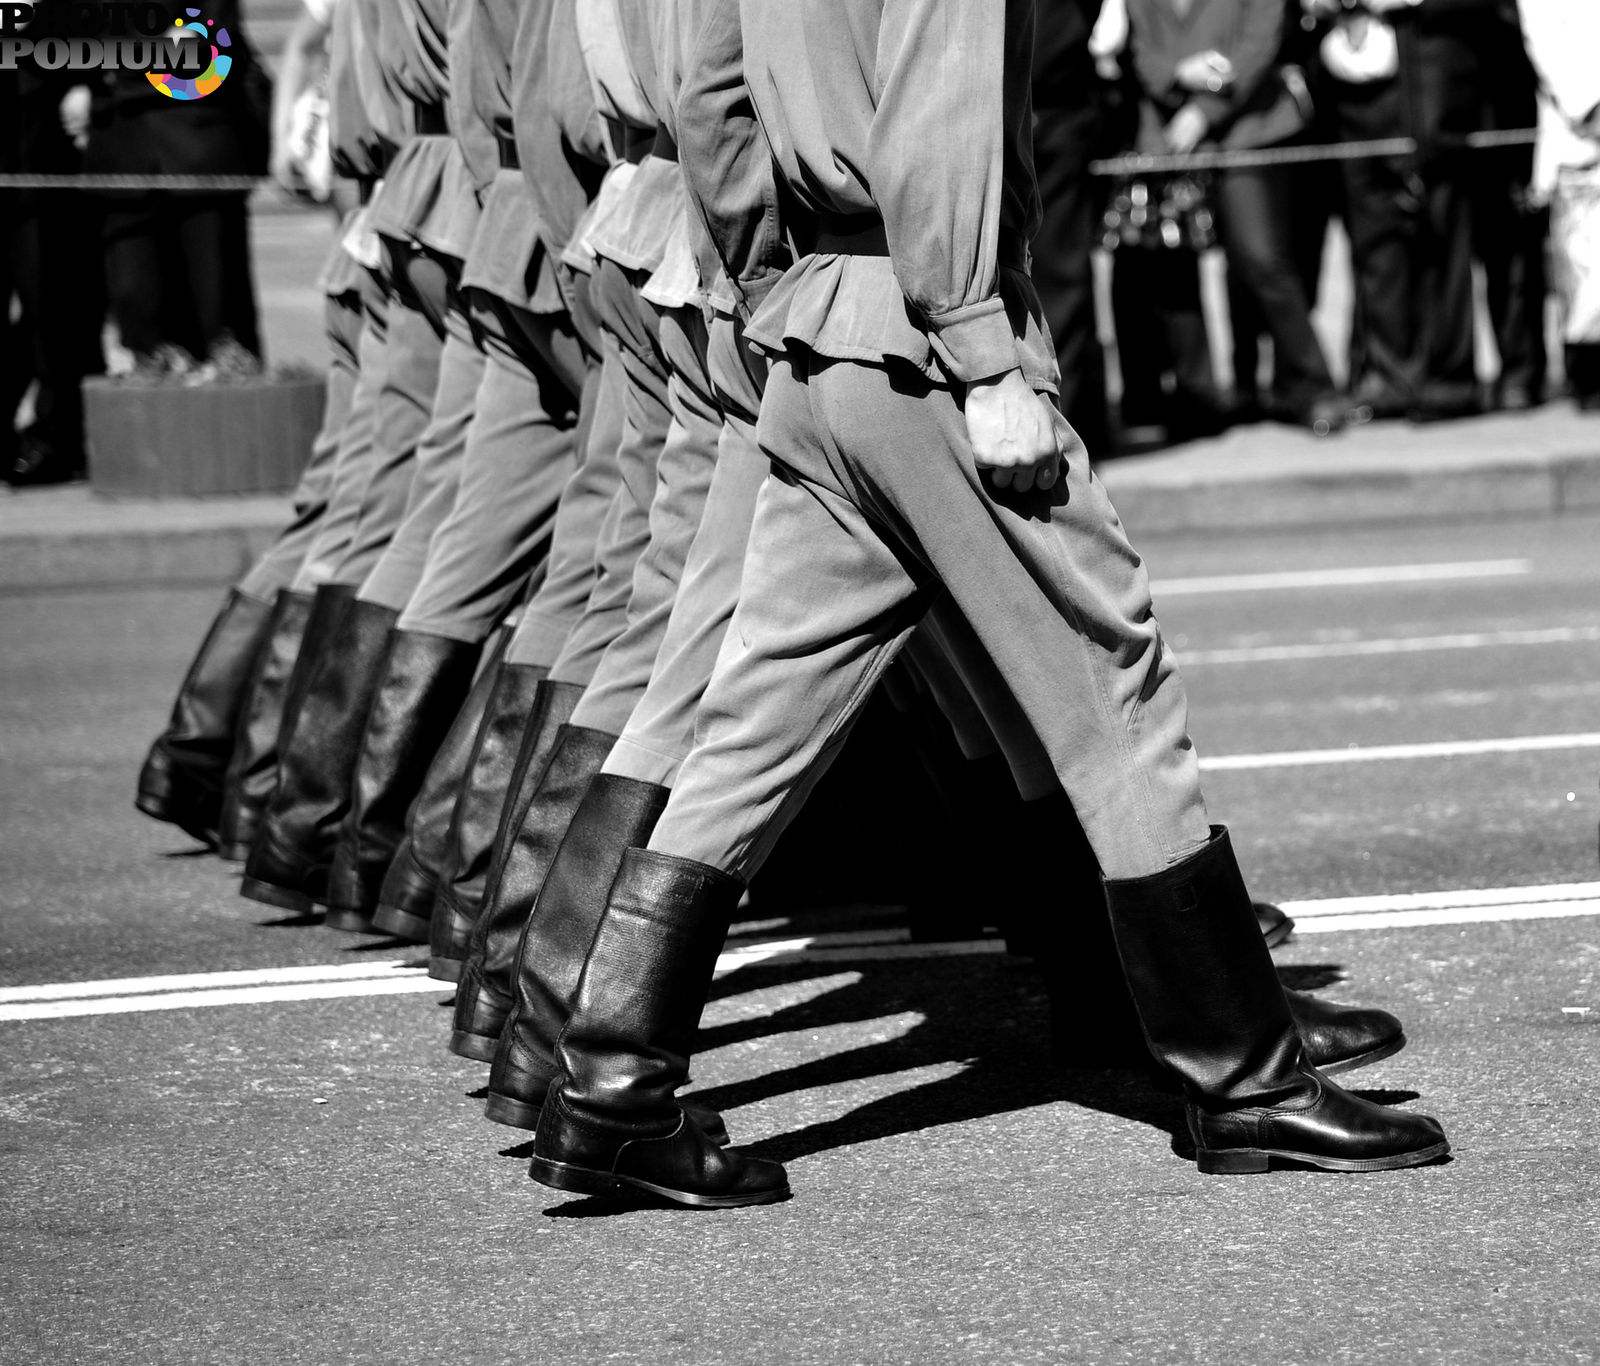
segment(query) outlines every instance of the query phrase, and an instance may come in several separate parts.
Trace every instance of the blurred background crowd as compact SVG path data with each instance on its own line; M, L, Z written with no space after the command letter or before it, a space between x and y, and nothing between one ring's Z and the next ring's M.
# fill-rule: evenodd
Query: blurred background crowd
M1323 436L1382 418L1423 421L1534 407L1566 391L1582 408L1600 409L1600 323L1551 307L1551 207L1564 175L1580 175L1600 157L1600 17L1586 0L1253 0L1039 0L1035 155L1046 212L1033 267L1061 358L1063 406L1093 452L1147 451L1264 419L1294 423ZM87 468L79 383L103 370L190 373L258 366L263 352L251 264L247 190L15 188L0 180L0 415L0 466L13 486L79 479ZM330 0L209 0L204 17L230 38L228 80L210 97L181 103L159 93L140 71L47 69L26 61L0 73L0 174L273 175L282 192L322 204L339 198L327 164L320 76ZM84 7L42 0L18 31L32 37L83 32ZM1174 168L1125 156L1246 153L1246 163ZM1413 146L1306 159L1308 147L1410 138ZM1590 216L1557 247L1579 255L1600 207L1589 173Z

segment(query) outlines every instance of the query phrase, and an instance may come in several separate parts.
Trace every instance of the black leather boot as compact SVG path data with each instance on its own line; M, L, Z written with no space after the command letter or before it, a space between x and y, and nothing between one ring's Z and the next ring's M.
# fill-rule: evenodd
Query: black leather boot
M458 804L430 924L430 977L457 982L472 951L472 934L488 887L496 886L562 729L583 693L578 685L543 681L530 666L506 666L503 688L490 709L480 746Z
M450 1049L461 1056L490 1062L512 1005L512 985L518 942L575 811L615 742L614 734L565 724L561 730L520 826L511 834L497 880L486 891L482 912L474 925L471 952L459 979Z
M319 613L317 607L323 596L282 589L275 602L268 637L258 656L234 737L234 745L226 776L219 830L219 855L231 863L246 860L276 783L279 732L282 725L291 679L306 641L315 652L348 607L354 591L342 586L328 589L328 606Z
M286 714L280 745L279 779L261 828L247 861L241 893L251 899L305 915L327 900L329 871L350 800L351 780L372 699L388 649L389 637L398 615L391 609L356 599L327 648L315 662L302 700L293 715Z
M225 780L238 721L254 664L270 629L273 606L233 589L228 594L180 686L166 730L155 740L138 777L136 807L145 814L173 824L206 844L217 845Z
M565 834L520 938L513 977L514 1005L495 1047L485 1108L488 1119L532 1130L555 1070L554 1046L571 1010L585 958L626 850L646 845L670 793L666 787L602 773L592 780Z
M476 749L487 711L499 684L509 632L503 628L495 633L476 679L434 757L405 818L405 832L384 877L372 923L374 930L416 943L427 943L440 870L446 855L453 815Z
M1061 906L1065 914L1030 915L1028 929L1050 1001L1053 1054L1062 1065L1105 1067L1147 1067L1151 1060L1121 965L1106 910L1098 862L1069 801L1060 793L1039 801L1021 804L1014 814L1017 847L1050 850L1048 858L1027 861L1026 885L1016 890L1015 900L1032 907ZM1368 1065L1399 1052L1406 1042L1400 1019L1383 1010L1341 1005L1285 988L1284 993L1310 1063L1324 1073L1336 1073ZM1254 905L1259 922L1261 902Z
M482 645L398 629L390 633L389 653L373 696L351 782L350 801L329 878L328 928L369 934L385 875L404 834L406 816L433 759L468 694Z
M722 1208L771 1203L790 1195L783 1166L714 1144L676 1101L676 1089L686 1081L690 1053L719 953L743 887L738 880L708 866L641 849L629 849L623 858L584 965L570 1018L557 1043L558 1078L551 1084L536 1131L529 1176L556 1189L601 1196L644 1192L687 1207Z
M1180 1076L1199 1169L1210 1174L1267 1172L1274 1159L1335 1171L1378 1171L1419 1165L1446 1155L1450 1147L1438 1122L1429 1117L1385 1107L1343 1091L1310 1063L1262 937L1225 829L1215 826L1207 846L1181 863L1148 878L1105 882L1113 931L1149 1046L1158 1061Z

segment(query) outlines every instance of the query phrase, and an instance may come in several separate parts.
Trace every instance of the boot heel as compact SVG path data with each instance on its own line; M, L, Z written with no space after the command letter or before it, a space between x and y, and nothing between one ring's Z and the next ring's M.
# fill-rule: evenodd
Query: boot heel
M1210 1150L1200 1149L1196 1158L1198 1170L1206 1174L1258 1174L1268 1172L1270 1163L1266 1151L1245 1149L1221 1150Z
M630 1189L620 1181L605 1173L535 1156L530 1161L529 1173L530 1178L552 1188L579 1194L595 1196L618 1196Z

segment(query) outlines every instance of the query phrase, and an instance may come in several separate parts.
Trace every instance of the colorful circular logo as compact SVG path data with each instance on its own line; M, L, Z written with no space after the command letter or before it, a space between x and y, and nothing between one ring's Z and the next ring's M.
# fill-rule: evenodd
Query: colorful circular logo
M174 21L174 28L191 32L210 45L211 59L205 71L197 78L185 79L166 72L146 72L147 79L158 91L172 99L189 101L203 98L219 88L230 72L233 59L220 50L231 47L231 40L225 28L215 28L214 20L202 20L200 8L186 8L183 16Z

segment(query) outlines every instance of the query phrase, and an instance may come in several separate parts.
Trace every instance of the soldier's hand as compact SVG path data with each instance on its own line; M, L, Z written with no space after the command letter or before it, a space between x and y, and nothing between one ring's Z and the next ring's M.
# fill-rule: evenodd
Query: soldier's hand
M1062 450L1059 415L1047 398L1033 392L1018 370L967 386L964 409L968 436L978 468L990 471L996 488L1014 488L1019 491L1051 488L1059 479Z

